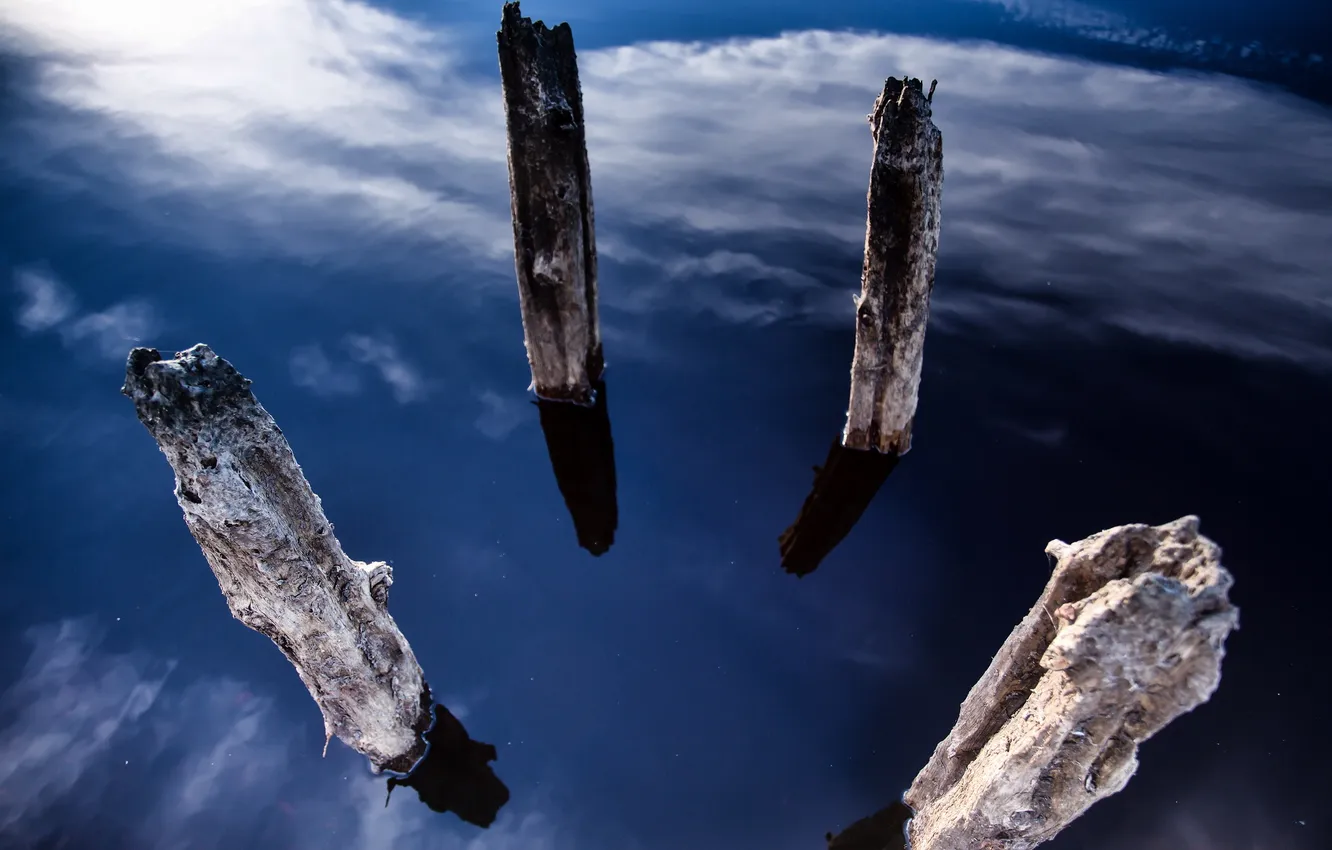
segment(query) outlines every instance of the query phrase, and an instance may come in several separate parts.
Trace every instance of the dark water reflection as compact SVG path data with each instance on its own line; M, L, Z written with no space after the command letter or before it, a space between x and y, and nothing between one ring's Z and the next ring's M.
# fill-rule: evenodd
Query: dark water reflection
M510 798L509 790L488 765L499 757L494 745L473 741L460 722L443 706L436 704L431 707L432 723L424 736L428 746L426 753L410 773L402 777L392 776L387 780L388 794L385 803L386 807L395 787L404 786L415 789L421 801L434 811L442 813L452 812L468 823L481 827L489 827Z
M594 382L595 402L589 406L540 400L536 402L541 427L558 487L572 518L579 545L596 556L604 554L613 543L618 520L614 447L611 431L605 380Z
M1143 746L1138 776L1049 845L1053 850L1310 850L1327 845L1321 600L1332 589L1318 532L1332 503L1329 121L1325 108L1234 80L1152 74L984 45L871 36L798 36L700 51L675 45L582 52L602 264L602 318L616 397L613 447L607 409L530 408L515 295L496 81L455 74L447 44L420 45L405 23L350 14L315 27L277 2L215 21L222 31L182 51L138 49L147 18L50 25L80 74L16 73L0 134L0 258L12 283L0 336L0 555L9 591L0 597L0 835L17 847L346 847L360 850L747 847L804 850L898 797L954 720L959 702L1046 580L1045 544L1128 521L1161 522L1192 512L1223 547L1243 615L1215 698ZM392 559L397 580L391 609L451 716L499 752L511 798L485 833L429 809L445 807L483 823L502 795L431 803L454 786L419 774L384 805L384 780L336 742L324 760L318 712L278 651L233 621L174 504L168 467L117 394L130 334L167 349L205 341L255 380L352 557ZM886 74L939 77L936 105L945 140L944 234L913 449L882 487L879 469L855 469L854 486L811 489L810 469L843 424L870 150L864 116ZM784 554L818 570L798 583L782 572L774 535L804 503ZM821 476L847 469L834 447Z
M832 442L827 458L822 465L814 467L814 485L794 523L783 532L779 539L782 567L788 572L802 576L814 571L821 562L850 532L900 459L899 455L848 449L842 446L840 433Z

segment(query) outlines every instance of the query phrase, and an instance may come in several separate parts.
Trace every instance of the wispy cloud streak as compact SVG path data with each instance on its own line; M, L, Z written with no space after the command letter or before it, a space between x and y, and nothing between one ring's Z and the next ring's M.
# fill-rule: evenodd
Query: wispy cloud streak
M1332 122L1325 110L1273 90L1226 77L1173 76L1042 55L987 43L954 43L888 35L800 32L774 38L706 43L649 43L580 53L601 249L607 259L633 268L635 286L603 280L602 299L624 313L688 309L753 324L790 318L845 323L864 229L864 198L871 144L864 118L885 75L903 73L940 80L935 116L945 136L945 185L938 325L1003 336L1118 329L1250 357L1277 358L1331 370L1332 294L1324 236L1332 227ZM92 14L74 0L17 0L0 14L39 69L40 93L50 103L93 122L50 119L37 137L126 183L125 203L190 242L234 253L267 250L433 278L443 263L468 263L489 283L511 274L502 108L497 80L467 74L449 33L349 0L175 3L135 0ZM801 246L832 250L849 259L837 274L804 268ZM949 287L949 272L958 268L980 271L997 292ZM163 195L194 205L196 216L148 216ZM1006 305L1032 304L1002 326L985 311L996 297ZM415 392L387 359L384 374L401 398Z
M328 355L322 345L316 343L299 346L292 350L288 362L290 375L296 385L318 396L331 397L354 395L363 390L362 371L369 369L382 380L398 403L407 404L423 400L430 394L430 384L400 352L397 344L389 335L348 334L342 341L343 355L335 358Z
M77 788L94 766L105 763L111 744L150 710L159 697L173 663L158 663L131 655L102 654L96 651L97 637L87 622L65 621L56 625L34 628L25 633L33 651L19 681L4 695L5 706L15 717L0 735L0 834L16 835L42 830L42 818L54 803Z
M7 846L38 846L43 840L70 841L81 847L95 834L97 845L171 850L224 848L266 836L259 845L318 849L335 845L355 850L557 850L571 846L556 821L534 809L508 811L484 834L446 821L407 794L396 794L386 808L384 778L371 776L350 752L340 768L320 759L314 776L293 767L293 745L300 727L280 714L274 701L234 679L182 676L175 662L141 652L119 653L107 650L91 620L67 620L31 629L26 635L31 651L29 662L2 698L7 725L0 727L0 842ZM113 797L125 807L113 819L105 808ZM137 783L132 795L117 794L127 782ZM318 736L305 736L308 747L319 747ZM286 813L273 827L273 809Z
M130 347L152 333L157 325L151 307L141 300L116 303L101 311L78 315L76 298L65 285L47 270L25 268L14 271L14 286L22 301L15 315L15 321L22 330L31 333L56 331L68 348L87 347L100 356L110 359L123 359Z

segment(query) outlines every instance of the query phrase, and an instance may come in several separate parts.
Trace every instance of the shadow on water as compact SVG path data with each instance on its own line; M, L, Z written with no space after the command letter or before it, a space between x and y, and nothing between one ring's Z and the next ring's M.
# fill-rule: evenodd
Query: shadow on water
M779 537L782 567L788 572L801 577L815 570L821 562L851 531L899 460L899 455L845 448L839 435L833 441L823 467L814 467L815 477L812 490L805 500L795 521Z
M837 835L826 834L827 850L907 850L906 825L913 814L911 808L901 801L897 801L870 816L857 821Z
M573 520L579 545L596 556L605 553L613 543L618 523L617 488L613 443L607 405L605 379L595 382L595 404L587 406L564 402L542 400L535 402L539 410L540 421L557 484Z
M464 821L483 828L490 826L510 797L509 790L488 765L497 758L497 749L492 745L472 740L461 723L443 706L437 703L431 707L432 724L424 734L427 745L426 753L412 771L404 776L390 776L387 785L386 807L394 787L405 786L415 789L421 801L434 811L442 813L451 811Z

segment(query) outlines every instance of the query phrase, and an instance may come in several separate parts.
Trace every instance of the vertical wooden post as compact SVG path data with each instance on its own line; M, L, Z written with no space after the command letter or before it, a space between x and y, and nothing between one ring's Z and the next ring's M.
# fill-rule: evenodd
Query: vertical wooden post
M525 340L535 393L542 399L590 404L604 365L597 312L597 265L590 177L586 148L583 111L572 32L567 22L550 29L541 22L522 17L518 2L505 3L497 39L505 108L516 270Z
M856 338L849 404L842 445L852 449L870 449L900 455L909 450L921 374L924 343L938 247L942 182L942 137L930 116L934 82L927 96L920 80L889 78L869 117L875 146L867 200L867 224L861 294L856 305Z

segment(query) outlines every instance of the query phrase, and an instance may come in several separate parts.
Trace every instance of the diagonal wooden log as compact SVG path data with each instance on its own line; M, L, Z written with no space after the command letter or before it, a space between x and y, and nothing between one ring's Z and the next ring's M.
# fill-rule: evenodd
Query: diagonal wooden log
M535 394L544 399L590 404L603 367L597 304L597 264L589 166L586 149L583 110L572 33L567 22L550 29L521 15L517 1L503 5L502 24L497 39L505 108L516 270L525 340Z
M433 808L453 810L470 822L486 827L509 794L485 763L495 758L494 747L470 740L459 722L441 706L433 706L429 689L413 651L386 608L393 573L388 563L354 561L343 552L318 498L306 480L280 428L251 392L250 381L205 345L198 345L165 360L156 349L136 348L129 354L123 391L165 455L176 476L176 497L235 617L273 641L293 665L322 712L327 740L334 736L368 757L374 771L409 773L405 785L425 781L414 769L424 766L438 792L430 801Z
M847 419L842 440L845 448L874 450L901 455L909 450L921 375L925 337L938 248L942 183L942 136L932 121L931 103L935 84L925 94L920 80L889 78L869 117L875 146L867 200L867 223L861 293L856 307L856 336Z
M938 746L903 798L915 813L906 827L911 850L1029 850L1059 833L1097 801L1122 790L1137 769L1137 747L1176 718L1208 700L1219 685L1226 636L1238 626L1238 611L1227 599L1233 577L1221 566L1219 546L1199 534L1198 518L1189 516L1161 526L1129 525L1113 528L1072 544L1054 541L1045 549L1054 563L1053 574L1036 604L1012 632L963 703L954 729ZM870 819L855 826L864 833Z

